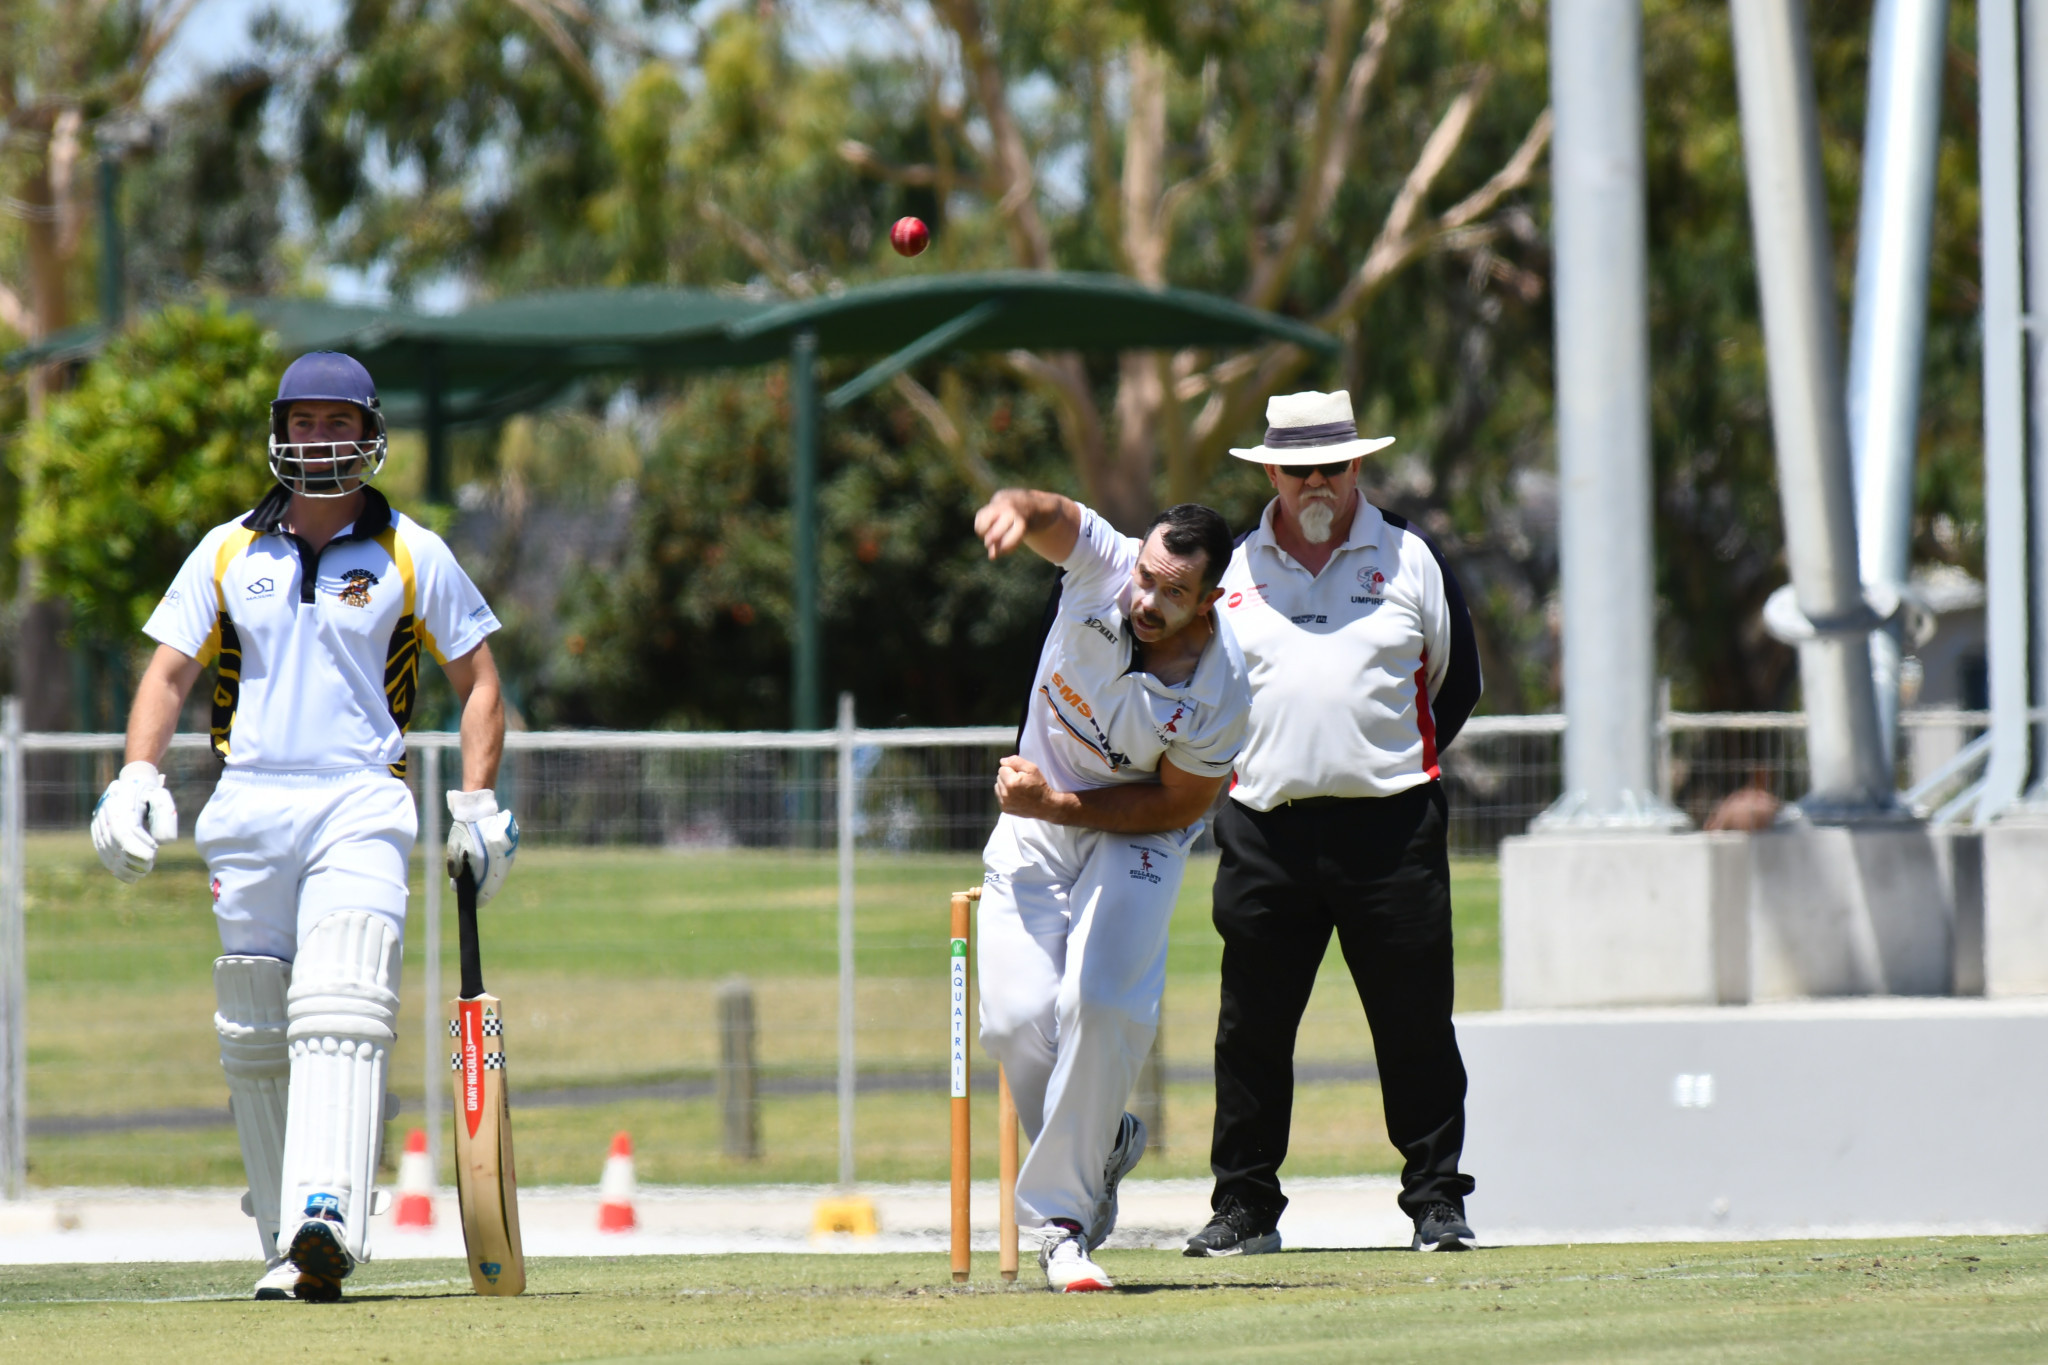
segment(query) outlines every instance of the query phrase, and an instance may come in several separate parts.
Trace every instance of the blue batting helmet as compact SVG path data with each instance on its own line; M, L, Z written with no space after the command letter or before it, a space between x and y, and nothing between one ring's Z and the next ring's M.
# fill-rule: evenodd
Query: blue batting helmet
M357 490L382 469L388 452L385 423L371 375L358 360L340 352L311 352L296 359L281 376L278 395L271 405L270 465L277 480L293 492L312 497L342 497ZM360 409L364 417L363 438L355 442L292 443L288 440L287 417L291 403L308 401L345 402Z

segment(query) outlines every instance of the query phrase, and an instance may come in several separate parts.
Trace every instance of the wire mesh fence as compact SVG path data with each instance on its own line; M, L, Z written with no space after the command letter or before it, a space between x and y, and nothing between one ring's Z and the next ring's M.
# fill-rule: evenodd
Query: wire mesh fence
M524 829L519 868L484 915L488 981L506 1003L523 1179L592 1182L614 1131L634 1133L644 1180L692 1181L937 1179L945 1168L946 894L979 880L978 852L996 815L991 776L1014 734L997 729L733 734L530 733L510 735L498 790ZM16 948L0 933L13 1085L14 1169L34 1185L237 1185L242 1177L216 1058L209 967L216 950L207 874L188 835L219 771L202 735L180 735L164 767L185 827L142 884L122 887L100 869L84 830L94 801L120 765L119 735L0 735L0 930L17 925ZM1458 880L1461 1006L1487 1008L1498 996L1489 854L1559 796L1561 717L1476 718L1444 759ZM1380 1128L1371 1046L1349 981L1332 953L1302 1026L1292 1172L1394 1171L1400 1162ZM1219 954L1206 903L1214 859L1195 860L1174 923L1151 1114L1166 1140L1149 1173L1205 1173ZM402 1126L435 1124L447 1057L435 1034L454 984L438 960L433 786L457 786L454 735L415 735L409 775L424 817L406 949L403 1021L390 1072ZM1661 783L1696 822L1745 785L1796 798L1805 785L1802 717L1672 715L1663 727ZM1911 717L1903 766L1938 761L1983 728L1981 714ZM743 992L752 1024L741 1052L720 1025ZM752 1094L751 1122L735 1126L721 1096ZM845 832L855 874L843 883L836 851ZM841 774L850 779L850 820L840 821ZM995 1075L984 1059L975 1093Z

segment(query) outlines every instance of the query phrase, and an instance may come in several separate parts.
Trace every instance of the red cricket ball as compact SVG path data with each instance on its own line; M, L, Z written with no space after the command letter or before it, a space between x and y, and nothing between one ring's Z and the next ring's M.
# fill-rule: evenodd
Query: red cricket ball
M911 257L921 254L930 243L930 230L922 220L912 215L898 220L891 228L890 239L893 248L900 256Z

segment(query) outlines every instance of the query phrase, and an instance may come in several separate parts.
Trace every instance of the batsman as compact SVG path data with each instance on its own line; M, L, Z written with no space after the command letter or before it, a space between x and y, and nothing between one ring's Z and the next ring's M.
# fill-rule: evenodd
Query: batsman
M1040 1260L1049 1288L1068 1292L1114 1288L1092 1255L1115 1226L1118 1184L1145 1152L1146 1127L1123 1107L1158 1028L1170 920L1189 853L1244 741L1250 702L1245 662L1235 638L1214 609L1232 545L1227 525L1213 509L1186 503L1161 512L1142 539L1121 535L1096 513L1058 494L1005 489L978 512L975 525L991 559L1025 545L1065 570L1020 736L1020 753L1001 760L996 789L1002 814L985 850L978 953L982 1042L1006 1069L1031 1149L1016 1178L1017 1222L1042 1229Z
M518 826L493 795L505 728L500 687L486 639L500 624L441 538L399 512L370 483L388 454L384 423L370 373L351 356L321 351L288 366L270 412L269 465L277 482L248 514L206 533L143 628L157 644L131 707L124 767L96 806L91 833L102 863L125 883L149 873L161 842L176 837L177 815L159 769L188 693L208 663L218 668L211 709L211 740L225 767L193 833L209 871L222 952L214 967L220 1052L266 1266L255 1299L335 1301L354 1266L369 1258L368 1232L387 1104L386 1069L396 1035L408 865L418 823L404 774L422 650L436 658L460 698L463 790L450 792L449 872L472 871L481 903L502 885L518 843Z

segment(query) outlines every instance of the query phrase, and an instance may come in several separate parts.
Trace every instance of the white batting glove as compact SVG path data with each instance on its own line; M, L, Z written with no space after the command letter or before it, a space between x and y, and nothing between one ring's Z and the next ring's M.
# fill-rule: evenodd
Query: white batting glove
M135 883L152 870L159 846L176 838L178 825L176 807L158 769L153 763L139 761L127 764L101 797L92 818L91 832L96 852L105 867L124 883Z
M477 903L480 908L498 891L508 874L519 843L519 829L511 812L499 810L494 791L487 789L476 791L448 791L446 797L452 821L446 847L446 869L451 879L458 878L465 866L473 873L477 889Z

